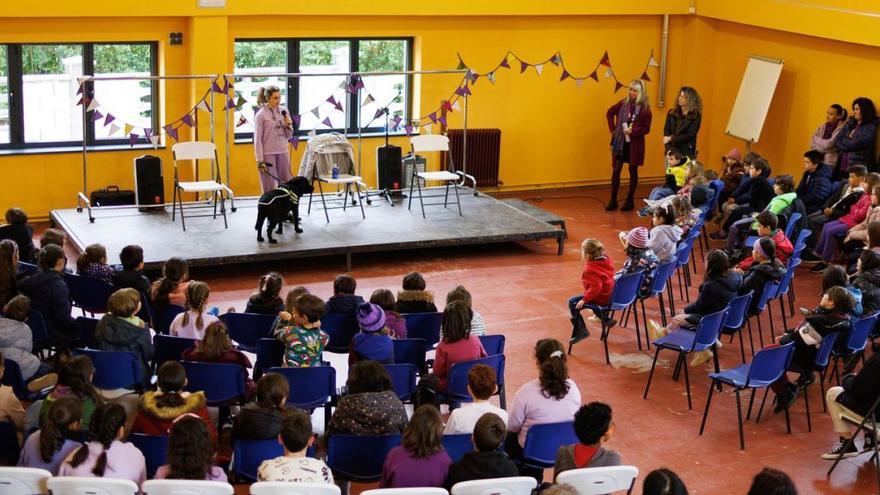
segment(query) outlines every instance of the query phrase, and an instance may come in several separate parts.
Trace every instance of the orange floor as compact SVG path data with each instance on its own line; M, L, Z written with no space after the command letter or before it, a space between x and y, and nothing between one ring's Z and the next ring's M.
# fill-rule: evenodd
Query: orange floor
M631 320L629 328L615 327L609 341L617 366L606 366L597 329L591 338L577 346L569 362L571 375L586 401L599 400L612 405L617 431L608 446L619 451L625 463L638 466L642 477L654 468L665 466L681 474L692 494L746 494L753 475L765 466L781 469L794 477L800 493L847 494L876 493L877 483L868 454L843 462L830 479L824 475L830 464L819 456L836 441L828 415L823 413L817 386L811 386L813 432L808 434L802 398L792 409L792 435L786 434L784 416L766 413L760 424L746 423L746 451L739 451L734 395L728 389L714 396L706 434L698 436L699 425L708 390L708 366L690 369L694 408L688 411L683 381L673 382L668 363L656 371L649 400L642 399L652 352L638 352ZM570 335L566 299L580 291L580 240L591 235L603 239L618 267L624 259L616 232L649 223L632 213L605 213L601 206L608 189L595 188L547 192L523 193L516 195L565 218L569 236L564 256L557 256L554 242L399 252L385 255L356 255L352 274L358 279L358 293L367 296L376 288L398 289L402 275L411 270L420 270L441 302L449 289L461 283L473 293L475 309L482 313L490 333L503 333L506 338L508 404L519 386L537 375L531 351L537 338L552 337L565 341ZM272 263L195 271L191 276L209 282L213 290L211 302L224 309L233 304L241 309L263 271L278 270L285 276L285 286L304 285L321 297L332 295L331 279L344 268L344 259L340 258ZM814 307L819 301L819 277L802 268L794 279L799 306ZM741 363L738 342L726 344L720 352L722 369ZM659 318L656 301L649 302L649 317ZM777 332L782 325L776 305ZM355 484L354 493L370 486Z

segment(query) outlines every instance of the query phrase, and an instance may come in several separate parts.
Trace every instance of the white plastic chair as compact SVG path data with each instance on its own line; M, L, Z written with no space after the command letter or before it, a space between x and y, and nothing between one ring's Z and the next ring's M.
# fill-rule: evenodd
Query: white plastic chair
M442 488L388 488L386 489L374 489L361 492L361 495L448 495L448 491Z
M250 495L340 495L341 491L339 487L333 484L319 483L302 483L280 482L257 482L250 485Z
M459 184L463 179L463 174L454 172L452 157L449 153L449 137L442 135L421 135L410 138L413 157L419 152L446 152L448 165L447 170L431 172L418 172L414 165L411 174L408 208L411 209L414 184L418 189L418 194L423 218L426 218L424 205L442 205L446 208L449 203L448 199L449 187L452 186L455 193L455 202L460 216L462 215L461 206L458 190ZM425 203L422 194L422 181L439 181L445 183L444 203Z
M47 493L47 480L53 476L49 471L41 469L18 467L0 467L0 495L38 495Z
M185 231L185 222L182 193L210 193L212 199L213 215L191 215L191 217L200 216L211 216L216 219L218 199L220 204L220 211L224 220L224 226L228 228L225 205L225 193L232 197L232 190L222 183L216 147L215 143L209 142L194 141L176 143L172 147L174 166L174 195L172 213L172 221L175 220L176 212L179 207L183 230ZM198 160L210 160L211 180L189 181L180 181L178 161L186 160L193 160L193 169L198 176ZM189 208L196 208L202 206L192 206Z
M451 490L451 495L531 495L532 490L537 486L536 478L525 476L511 477L461 482L454 485Z
M90 477L52 477L47 482L47 486L52 495L136 495L140 492L137 484L130 480Z
M151 480L144 482L142 491L144 495L232 495L234 492L232 485L226 482L218 481L194 480L174 480L163 479L159 480Z
M557 476L556 482L572 485L577 491L579 495L602 495L624 490L630 493L633 487L639 472L638 468L634 466L611 466L608 467L584 468L564 471Z

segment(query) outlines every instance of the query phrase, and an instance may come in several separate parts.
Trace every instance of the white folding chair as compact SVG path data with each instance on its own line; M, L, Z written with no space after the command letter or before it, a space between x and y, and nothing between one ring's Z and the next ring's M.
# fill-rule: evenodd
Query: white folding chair
M218 200L225 227L228 228L225 204L225 196L233 197L232 190L222 182L217 154L216 145L211 142L192 141L176 143L172 147L174 166L174 192L172 214L172 221L174 221L179 207L183 230L186 231L182 193L195 193L198 198L198 193L210 193L211 204L206 207L213 207L213 213L209 215L191 215L191 217L204 216L211 216L216 219L217 213ZM186 160L192 160L194 173L193 177L198 178L199 166L199 160L206 160L210 161L211 180L185 181L180 180L178 161ZM188 208L201 208L207 206L191 206Z
M533 489L537 486L536 478L525 476L512 477L460 482L454 485L451 490L451 495L531 495Z
M232 495L234 492L232 485L226 482L218 481L194 480L173 480L164 479L160 480L151 480L144 482L142 491L144 495Z
M257 482L250 485L250 495L340 495L341 491L339 487L333 484L319 483L302 483L280 482Z
M442 488L388 488L386 489L374 489L361 492L361 495L448 495L448 491Z
M333 178L332 175L319 175L316 170L313 180L313 185L317 181L319 191L326 220L329 224L329 209L340 209L346 210L349 196L357 195L357 202L360 207L362 214L362 218L365 219L365 211L363 207L363 199L360 186L362 185L362 177L348 174L338 174L337 178ZM341 199L343 205L328 207L326 202L322 185L324 183L339 186L344 186L344 193ZM312 193L310 193L307 214L310 213L312 202ZM351 190L354 185L354 191Z
M419 200L423 217L426 219L424 205L442 205L446 208L449 203L448 199L450 184L455 192L455 201L460 217L462 213L458 189L464 177L462 173L455 172L449 148L449 137L442 135L428 135L415 136L410 139L413 156L420 152L446 152L448 166L446 170L431 172L426 171L420 172L413 165L410 180L410 188L408 204L408 208L411 209L414 185L418 188ZM445 183L444 202L425 203L423 198L422 181L430 181L441 182ZM438 196L426 196L430 197L440 197Z
M52 477L47 482L47 486L52 495L136 495L140 492L137 484L129 480L91 477Z
M47 480L51 478L52 474L46 470L33 468L15 467L0 467L0 495L39 495L47 493Z
M633 487L639 472L638 468L634 466L612 466L608 467L583 468L565 471L559 474L556 479L556 483L564 483L575 487L579 495L602 495L624 490L630 493Z

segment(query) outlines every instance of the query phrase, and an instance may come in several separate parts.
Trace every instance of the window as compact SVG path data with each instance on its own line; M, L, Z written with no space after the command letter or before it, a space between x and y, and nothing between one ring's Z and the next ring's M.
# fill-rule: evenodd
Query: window
M360 125L365 132L379 132L385 128L385 116L375 118L376 110L385 105L389 105L390 117L409 118L411 77L404 75L376 75L363 77L364 88L359 95L346 92L342 87L349 72L405 71L411 68L412 39L408 38L388 39L299 39L277 40L236 40L235 45L235 67L237 73L256 74L301 73L300 78L241 78L235 81L236 91L249 102L241 108L241 115L245 120L236 129L236 138L249 139L252 135L252 121L259 88L270 83L281 88L283 102L294 115L301 115L299 134L306 134L312 130L356 133ZM363 105L369 94L376 103ZM336 104L327 101L332 95ZM326 126L327 118L331 127Z
M134 76L148 76L157 74L155 43L70 43L66 44L12 44L0 47L0 130L0 147L18 149L81 145L83 138L83 108L76 103L81 98L78 78L88 75L125 77ZM114 127L121 128L126 124L139 128L155 129L158 125L157 112L157 86L154 80L117 80L88 82L83 88L84 93L100 102L100 115L113 114L115 126L105 125L103 117L95 121L92 111L86 117L86 141L89 146L128 143L120 131L113 136L109 134Z

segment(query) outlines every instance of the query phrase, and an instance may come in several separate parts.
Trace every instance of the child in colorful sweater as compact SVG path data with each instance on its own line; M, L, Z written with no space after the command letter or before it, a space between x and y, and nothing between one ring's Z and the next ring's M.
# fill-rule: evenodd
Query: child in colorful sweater
M292 314L285 311L280 313L278 322L273 333L285 346L285 366L290 367L305 367L320 366L322 353L329 340L329 335L322 331L320 319L325 312L325 302L318 297L311 294L304 294L295 301Z

